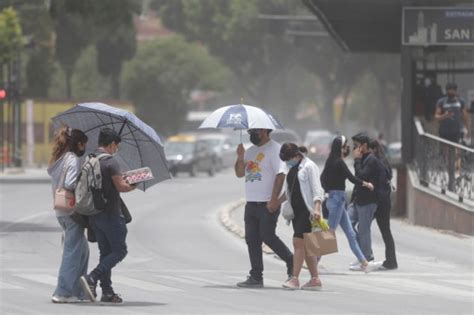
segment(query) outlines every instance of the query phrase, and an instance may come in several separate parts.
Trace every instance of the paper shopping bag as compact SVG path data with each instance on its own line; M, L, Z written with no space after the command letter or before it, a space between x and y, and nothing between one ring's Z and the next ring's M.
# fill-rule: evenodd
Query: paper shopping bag
M337 242L335 232L331 230L325 231L317 231L309 233L304 233L304 245L307 256L321 256L326 255L337 252L338 250L337 246Z

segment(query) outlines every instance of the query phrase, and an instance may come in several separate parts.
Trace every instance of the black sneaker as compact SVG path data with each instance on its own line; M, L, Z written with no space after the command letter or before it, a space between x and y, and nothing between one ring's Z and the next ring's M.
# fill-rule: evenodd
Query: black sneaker
M114 293L110 293L108 294L102 294L101 301L101 302L110 303L123 303L123 300L119 294Z
M263 288L263 279L259 280L254 279L252 276L248 276L246 281L241 282L237 283L238 288L239 287L246 288Z
M96 290L97 282L90 276L91 275L81 276L80 281L81 285L85 293L91 302L95 302L96 300L97 295Z

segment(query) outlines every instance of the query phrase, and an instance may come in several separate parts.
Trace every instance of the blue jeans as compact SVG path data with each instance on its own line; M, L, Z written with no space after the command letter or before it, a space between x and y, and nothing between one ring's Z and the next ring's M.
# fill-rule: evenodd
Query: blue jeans
M373 259L373 254L371 244L371 224L373 220L375 212L377 208L377 204L373 203L365 205L358 205L354 203L349 212L350 218L353 226L356 232L358 242L363 253L367 260Z
M121 216L115 213L111 213L107 211L104 211L96 215L90 216L90 222L97 240L100 253L100 258L98 266L91 272L94 278L100 280L103 295L113 293L111 277L111 269L126 257L127 253L127 248L126 241L127 229L125 219Z
M80 283L80 277L87 274L89 255L89 249L88 242L84 234L84 228L81 227L72 220L70 216L63 216L59 217L56 217L64 233L63 251L61 264L59 270L57 287L54 292L56 296L84 298L84 293Z
M328 222L330 229L335 230L337 229L338 225L340 225L344 232L349 243L351 249L354 254L360 262L366 260L357 241L356 234L350 222L348 214L346 210L346 200L345 191L337 191L329 191L329 197L326 203L329 213Z

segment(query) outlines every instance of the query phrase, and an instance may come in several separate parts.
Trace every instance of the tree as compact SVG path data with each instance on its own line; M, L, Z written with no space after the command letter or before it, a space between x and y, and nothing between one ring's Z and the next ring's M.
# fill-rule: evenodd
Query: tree
M19 20L16 11L12 8L6 8L0 12L0 65L6 64L8 63L17 57L18 53L22 46L22 32Z
M124 77L123 81L128 95L136 106L138 115L146 120L153 126L165 133L176 132L183 121L188 110L188 103L190 92L194 89L218 89L223 88L229 74L227 70L216 59L211 57L204 47L187 43L184 39L178 36L172 38L156 40L146 43L139 47L136 56L125 66Z
M139 11L138 3L133 0L102 0L94 2L94 24L97 35L96 45L98 62L98 70L104 76L110 78L112 95L116 99L120 98L120 77L123 62L132 58L136 51L136 34L133 22L133 14Z
M241 95L248 96L262 106L269 103L268 98L273 80L287 71L292 66L293 58L291 52L291 44L284 35L285 27L280 24L270 24L258 18L260 12L272 14L288 14L298 3L294 1L271 0L273 1L245 0L224 1L220 0L159 0L154 3L165 26L184 35L188 41L202 43L208 47L211 54L220 58L232 71L240 84Z
M60 0L52 0L50 9L50 13L53 20L56 37L55 48L56 54L56 58L64 71L66 79L66 94L67 98L72 98L71 80L76 62L82 52L90 42L91 24L88 18L91 11L91 5L90 1Z

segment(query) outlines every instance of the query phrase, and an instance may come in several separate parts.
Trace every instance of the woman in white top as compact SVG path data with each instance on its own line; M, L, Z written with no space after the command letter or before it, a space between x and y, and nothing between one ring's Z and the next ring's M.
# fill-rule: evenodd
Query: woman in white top
M320 183L320 174L317 165L311 160L305 157L304 153L304 147L299 147L293 143L284 143L281 148L280 153L281 160L286 162L289 169L286 181L287 186L286 192L279 201L283 202L285 199L292 207L294 214L292 225L294 230L293 243L294 247L293 266L293 275L283 285L284 288L296 290L300 288L299 276L305 259L312 278L301 287L304 290L319 290L322 286L317 269L318 259L314 256L307 256L305 252L303 234L311 232L311 222L320 218L321 203L323 196L323 190Z
M52 298L52 303L66 303L75 302L85 299L84 293L81 287L79 280L81 276L86 274L88 265L89 253L88 242L84 234L84 228L80 226L72 220L70 212L56 210L57 219L63 231L64 235L63 252L61 264L58 276L58 283ZM54 139L53 150L49 163L48 169L48 173L52 178L52 186L53 196L57 189L63 187L68 190L73 191L76 185L77 177L80 171L79 157L83 155L88 138L81 130L74 129L64 126L57 131Z

